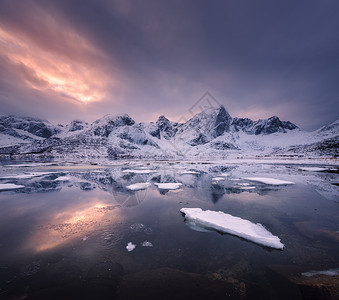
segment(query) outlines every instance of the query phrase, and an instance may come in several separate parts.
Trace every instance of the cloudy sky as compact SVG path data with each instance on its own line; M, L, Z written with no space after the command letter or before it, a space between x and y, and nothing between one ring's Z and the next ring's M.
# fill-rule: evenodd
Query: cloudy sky
M90 122L106 114L127 113L137 121L155 121L162 113L174 122L180 119L207 90L227 109L231 116L248 117L255 120L276 115L285 120L289 120L306 130L312 130L336 120L339 116L339 2L335 0L283 0L279 1L267 0L184 1L70 0L0 0L0 113L40 117L55 123L65 123L75 119L82 119Z

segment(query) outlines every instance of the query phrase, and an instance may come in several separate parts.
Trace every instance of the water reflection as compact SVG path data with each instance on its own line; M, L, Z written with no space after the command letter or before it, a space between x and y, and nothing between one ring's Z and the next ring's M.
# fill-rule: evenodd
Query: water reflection
M4 295L10 298L31 296L32 291L27 286L35 287L39 291L50 287L51 278L60 284L61 289L78 287L82 289L110 279L110 268L115 270L117 276L123 276L123 280L114 278L114 289L119 282L130 283L127 287L122 284L121 289L132 290L135 274L142 272L145 285L152 286L153 282L146 282L153 274L162 275L162 268L179 274L209 274L214 280L222 278L222 287L226 281L241 284L244 293L250 291L248 281L258 286L270 285L270 274L266 274L267 268L273 265L297 265L301 272L335 267L338 262L338 224L337 203L328 200L338 197L337 187L331 183L338 182L338 174L311 174L298 171L298 167L290 166L225 165L172 162L153 162L149 164L130 162L127 169L153 170L151 174L126 173L127 165L102 166L96 165L88 166L56 165L19 168L9 167L0 168L0 183L11 183L26 186L23 190L0 192L1 217L0 222L0 297ZM200 228L186 226L179 212L181 207L197 207L224 212L262 224L283 241L287 248L281 253L269 252L262 248L233 236L199 232ZM273 186L245 181L243 177L258 176L284 179L296 182L295 186ZM182 183L181 189L163 192L156 187L155 183ZM127 185L146 182L151 184L147 190L129 191ZM30 172L55 172L39 176L19 176ZM129 241L138 246L131 252L127 252L126 246ZM154 247L143 247L145 241L151 243ZM331 198L324 197L325 193L332 192ZM271 285L268 290L274 290L277 286ZM169 281L164 275L164 283Z
M48 250L69 244L75 240L86 240L95 231L101 228L103 224L112 226L117 222L121 222L123 218L117 209L121 206L117 204L109 205L94 197L91 199L87 199L86 203L80 203L76 205L70 205L65 209L60 210L56 212L50 213L45 223L41 223L36 226L36 230L32 234L28 240L26 248L32 249L36 252L39 252Z

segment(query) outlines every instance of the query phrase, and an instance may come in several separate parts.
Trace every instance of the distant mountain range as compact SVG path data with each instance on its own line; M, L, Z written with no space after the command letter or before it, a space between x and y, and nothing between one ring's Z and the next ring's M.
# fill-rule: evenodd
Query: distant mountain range
M240 156L246 155L263 156L278 155L314 157L324 156L337 158L339 145L339 119L333 123L312 132L301 131L295 124L288 121L282 121L276 116L256 121L246 118L232 118L223 106L205 109L184 123L171 122L164 116L160 116L156 122L144 123L136 123L128 114L112 115L107 115L91 124L76 119L66 126L60 125L53 125L47 121L34 118L11 116L0 116L0 158L56 158L69 159L92 158L116 159L123 158L155 158L159 159L180 158L196 158L212 159L225 158L233 155Z

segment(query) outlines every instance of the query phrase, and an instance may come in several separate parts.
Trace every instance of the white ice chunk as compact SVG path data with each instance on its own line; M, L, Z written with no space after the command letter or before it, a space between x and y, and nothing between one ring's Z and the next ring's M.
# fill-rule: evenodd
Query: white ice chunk
M200 208L183 208L179 211L186 215L184 216L188 221L193 222L204 227L213 229L240 237L261 245L277 249L283 249L284 245L280 241L278 237L273 235L259 223L256 224L244 219L227 214L220 211L212 211L208 210L204 211Z
M219 177L227 177L231 175L227 173L226 173L222 173L217 176Z
M212 181L221 181L225 179L224 177L214 177L213 176Z
M153 244L152 243L148 241L144 241L142 244L143 247L153 247Z
M128 251L129 252L133 251L136 247L136 245L131 242L128 242L127 246L126 247L126 248Z
M21 164L7 165L4 166L8 167L33 167L48 166L54 165L57 163L33 163L31 164Z
M124 172L122 173L128 173L143 174L149 174L154 172L154 170L150 170L146 169L142 170L138 169L127 169L122 171Z
M245 190L251 189L255 189L257 187L253 186L242 186L238 187L238 189Z
M157 189L168 190L173 190L178 189L183 185L180 183L153 183L159 188Z
M53 174L57 172L32 172L30 173L21 174L15 175L6 175L1 177L1 178L10 179L28 179L30 178L43 176Z
M248 177L243 179L251 181L259 182L270 185L290 185L295 184L294 182L286 181L277 179L261 177Z
M13 184L6 183L8 184L0 184L0 190L9 190L23 188L26 186Z
M61 176L53 180L56 181L69 181L73 178L69 176Z
M126 187L128 189L134 191L147 189L151 184L149 183L134 183L136 184L132 184Z
M334 276L338 276L339 274L339 269L328 269L330 270L316 271L311 271L303 273L302 274L303 276L310 277L318 275Z
M178 173L182 175L188 174L195 175L199 175L200 173L196 171L185 171Z
M319 167L299 167L298 169L302 171L318 172L331 170L335 170L336 169L331 169Z

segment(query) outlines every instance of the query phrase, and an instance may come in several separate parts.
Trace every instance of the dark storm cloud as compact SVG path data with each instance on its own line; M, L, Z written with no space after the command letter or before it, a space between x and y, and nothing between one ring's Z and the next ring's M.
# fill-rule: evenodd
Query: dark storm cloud
M207 89L228 109L232 116L246 116L255 119L277 115L293 122L305 129L315 129L338 118L339 72L339 40L337 36L339 5L336 1L155 1L91 1L87 0L31 1L14 1L0 2L0 25L14 34L26 37L42 51L53 54L61 61L66 60L63 70L78 68L83 72L88 68L90 76L80 76L67 91L73 98L82 97L85 92L96 94L101 101L89 101L85 106L62 100L62 94L49 93L44 95L50 100L44 102L40 111L47 110L54 119L58 119L57 111L52 113L50 109L56 100L61 108L65 105L69 108L67 119L78 118L79 111L86 112L88 118L93 119L109 112L114 113L126 112L139 121L152 120L159 114L164 114L175 120L179 119ZM39 84L51 85L50 81L37 73L28 74L27 65L15 66L18 80L26 79L28 91L32 80ZM7 104L11 100L24 103L23 94L16 94L14 89L10 91L5 82L15 83L3 74L1 83L8 92L1 94L0 102ZM90 82L89 78L103 78L103 84ZM86 88L74 91L77 83L81 87L83 82ZM73 35L81 42L74 42ZM39 17L42 11L43 22ZM70 61L77 63L75 68ZM60 120L66 117L59 115Z

